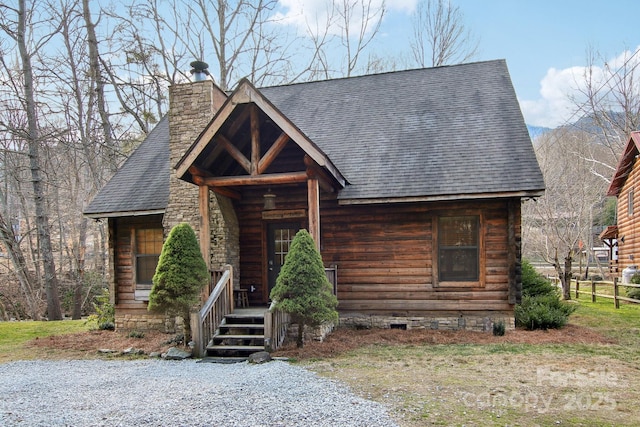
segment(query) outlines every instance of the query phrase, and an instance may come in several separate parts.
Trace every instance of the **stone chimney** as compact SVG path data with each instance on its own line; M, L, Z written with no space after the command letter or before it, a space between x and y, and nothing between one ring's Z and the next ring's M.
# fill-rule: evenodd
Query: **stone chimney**
M169 89L169 106L170 184L169 201L163 219L165 237L174 226L182 222L188 222L192 227L200 237L199 186L178 179L174 167L210 121L226 99L226 94L208 77L207 64L200 61L193 61L192 65L193 82L173 85ZM235 262L235 258L239 259L238 226L231 201L218 196L210 191L210 256L208 262L211 268L218 268L230 261L237 269L239 262Z

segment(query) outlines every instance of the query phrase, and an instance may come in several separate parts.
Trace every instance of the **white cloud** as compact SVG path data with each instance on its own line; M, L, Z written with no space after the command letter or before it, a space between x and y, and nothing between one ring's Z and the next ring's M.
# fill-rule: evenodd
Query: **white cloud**
M314 33L324 32L328 28L328 34L341 34L341 27L336 22L328 23L334 1L330 0L279 0L282 10L274 15L274 21L284 25L292 25L302 34L307 34L308 30ZM416 6L418 0L371 0L371 10L376 11L384 4L386 8L387 12L396 11L406 13L412 13ZM349 24L351 28L360 28L362 15L362 8L360 2L352 14L352 18Z
M521 100L520 105L527 124L554 128L566 122L572 115L575 108L570 96L576 93L576 83L580 78L584 71L584 67L573 67L561 70L550 68L545 76L540 83L541 87L540 92L541 98L534 100Z
M611 78L612 74L617 72L624 67L627 73L640 63L640 47L633 52L626 51L600 65L594 65L590 70L585 66L576 66L564 69L550 68L540 83L540 98L535 100L519 100L527 124L552 128L569 122L573 122L579 119L581 115L577 110L576 103L587 101L583 93L586 86L585 77L588 71L592 73L591 78L596 87L600 87L598 96L606 96L615 80Z

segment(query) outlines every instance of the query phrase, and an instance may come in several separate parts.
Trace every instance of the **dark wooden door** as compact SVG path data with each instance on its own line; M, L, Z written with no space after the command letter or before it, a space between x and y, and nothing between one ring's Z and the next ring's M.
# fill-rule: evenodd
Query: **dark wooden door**
M270 223L267 227L267 258L268 280L268 293L270 293L276 282L277 277L284 262L292 241L296 234L300 229L300 223L294 222L287 222L285 223Z

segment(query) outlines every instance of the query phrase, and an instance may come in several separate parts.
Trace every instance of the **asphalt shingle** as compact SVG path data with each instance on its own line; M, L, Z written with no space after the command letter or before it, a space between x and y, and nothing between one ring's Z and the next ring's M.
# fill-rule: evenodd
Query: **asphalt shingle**
M536 192L544 189L544 182L504 59L475 63L262 88L261 93L328 156L349 182L338 197L344 200L359 200L416 197L421 198L497 193ZM165 117L91 203L84 213L92 214L163 209L167 205L169 184L168 123Z
M96 216L100 215L108 216L126 212L130 213L165 209L168 202L170 169L169 160L169 132L168 119L166 115L155 127L145 139L95 197L84 211L86 215Z

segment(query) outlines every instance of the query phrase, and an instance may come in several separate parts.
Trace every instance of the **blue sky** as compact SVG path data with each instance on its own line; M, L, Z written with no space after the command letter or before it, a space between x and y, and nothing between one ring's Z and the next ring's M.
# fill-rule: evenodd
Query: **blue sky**
M463 15L463 22L479 41L479 52L475 60L506 59L517 95L527 123L532 125L554 127L564 123L572 117L571 105L566 96L575 91L575 75L579 75L586 64L587 52L590 47L596 50L612 65L625 50L633 52L640 46L640 31L637 25L640 14L640 0L612 0L606 1L576 0L450 0L453 5L458 6ZM390 55L399 50L409 51L409 42L411 35L411 14L418 0L386 0L388 11L380 30L382 36L377 47L383 56L386 50ZM279 0L284 9L291 11L297 8L309 16L325 0Z

